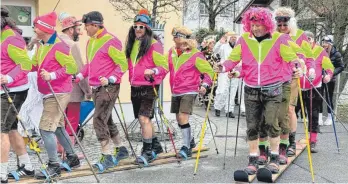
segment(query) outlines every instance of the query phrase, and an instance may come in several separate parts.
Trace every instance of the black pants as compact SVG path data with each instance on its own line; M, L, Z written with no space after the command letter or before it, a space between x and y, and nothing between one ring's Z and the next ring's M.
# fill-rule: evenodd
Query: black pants
M325 84L323 84L322 88L323 88L326 90L322 90L325 91L325 97L328 103L331 105L333 111L334 109L333 100L333 96L335 87L335 83L337 82L334 81L330 81L329 83ZM327 107L327 110L330 115L331 111L329 107ZM327 91L325 88L326 88L325 85L327 85ZM327 97L329 96L330 102Z
M307 111L309 123L308 126L309 132L311 132L318 133L319 131L319 124L318 124L320 108L322 105L322 99L315 89L313 89L312 92L312 110L311 112L310 102L311 98L310 97L310 90L302 92L302 96L304 103L304 105ZM321 93L322 95L321 90L320 88L315 88ZM312 118L310 117L312 114Z

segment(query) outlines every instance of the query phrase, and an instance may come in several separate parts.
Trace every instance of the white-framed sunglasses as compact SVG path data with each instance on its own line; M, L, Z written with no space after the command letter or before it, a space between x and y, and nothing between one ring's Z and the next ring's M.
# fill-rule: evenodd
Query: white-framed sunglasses
M145 26L141 25L133 25L133 29L136 30L140 30L145 29Z

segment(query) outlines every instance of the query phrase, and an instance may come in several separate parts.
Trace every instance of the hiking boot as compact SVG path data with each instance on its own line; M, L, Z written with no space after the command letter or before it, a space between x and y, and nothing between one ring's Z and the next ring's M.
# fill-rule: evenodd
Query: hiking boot
M192 148L190 148L190 149L185 146L182 146L179 152L179 156L184 159L186 159L190 157L192 157Z
M220 117L220 115L221 111L216 109L215 112L215 116Z
M147 143L143 142L143 146L141 156L137 157L136 159L136 163L139 164L144 164L146 166L154 160L155 160L156 156L155 152L152 151L152 143Z
M258 156L249 156L249 161L248 166L243 170L249 174L247 175L252 175L256 174L258 167L259 169L258 164Z
M156 137L152 139L152 150L157 154L163 153L163 149L160 142L159 142L157 137Z
M279 155L277 154L271 154L270 157L270 161L268 165L266 167L268 170L272 172L272 174L277 174L279 171Z
M296 132L293 132L289 134L289 143L290 143L287 149L287 153L288 157L292 157L296 155L296 145L295 138Z
M318 150L316 148L316 143L315 142L311 142L310 145L310 149L311 153L318 153Z
M233 112L228 112L230 113L226 113L226 118L228 116L230 118L235 118L235 114L234 116Z
M77 155L75 154L71 154L73 155L67 155L67 160L66 158L65 163L67 163L71 169L72 169L80 167L80 161Z
M110 168L112 168L118 164L116 158L112 155L105 155L103 153L99 161L95 164L93 166L99 170L101 172L102 172Z
M258 161L257 161L259 165L265 165L268 161L268 155L269 155L268 151L268 147L267 147L264 145L259 145L260 155L258 158Z
M279 147L279 161L280 165L286 165L288 160L287 153L287 145L285 144L280 144Z
M41 172L47 172L47 174L49 177L50 178L59 177L61 173L61 171L60 164L58 163L51 163L49 162L45 170L43 170L40 172L35 173L35 178L38 179L46 179L46 176Z
M31 177L34 177L35 173L35 172L33 169L32 171L25 169L25 165L23 163L22 165L18 167L16 171L12 172L11 171L8 175L8 178L13 179L15 179L15 176L12 174L16 174L19 178Z
M125 159L129 157L129 154L127 148L123 146L119 147L116 147L114 153L114 155L117 161L119 161L123 159Z

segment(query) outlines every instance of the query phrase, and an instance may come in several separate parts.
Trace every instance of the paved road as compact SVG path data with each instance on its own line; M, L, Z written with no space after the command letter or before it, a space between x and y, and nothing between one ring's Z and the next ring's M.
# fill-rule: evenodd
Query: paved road
M241 137L238 140L237 156L233 159L235 140L237 119L231 119L229 125L226 164L226 169L223 171L224 155L224 137L226 129L226 118L222 117L218 118L214 117L213 112L210 112L210 118L217 128L215 135L218 146L219 154L216 154L213 142L211 138L208 145L211 149L209 152L209 157L200 160L200 166L197 175L193 178L194 160L183 162L180 166L176 163L149 168L132 170L100 175L102 182L110 183L114 182L127 183L125 182L140 183L195 183L229 183L233 182L233 173L235 169L244 167L247 161L247 145L244 138L246 129L245 118L241 119L239 132ZM320 152L313 156L315 176L315 182L322 183L348 183L348 175L345 168L348 164L348 134L341 125L337 125L338 134L341 148L340 154L337 153L334 135L331 127L322 127L320 131L324 132L318 136L319 140L318 148ZM311 182L311 176L309 170L309 166L306 152L304 152L285 173L280 178L277 182L288 183L307 183ZM93 177L82 177L61 181L64 182L89 182L94 181ZM298 131L298 138L304 137L303 124L299 122ZM195 115L204 116L204 111L200 108L195 108Z

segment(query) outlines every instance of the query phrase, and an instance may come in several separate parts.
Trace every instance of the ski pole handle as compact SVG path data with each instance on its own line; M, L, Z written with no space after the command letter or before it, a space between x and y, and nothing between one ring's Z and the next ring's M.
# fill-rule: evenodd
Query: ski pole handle
M8 92L9 94L9 89L8 88L5 84L1 84L2 88Z

